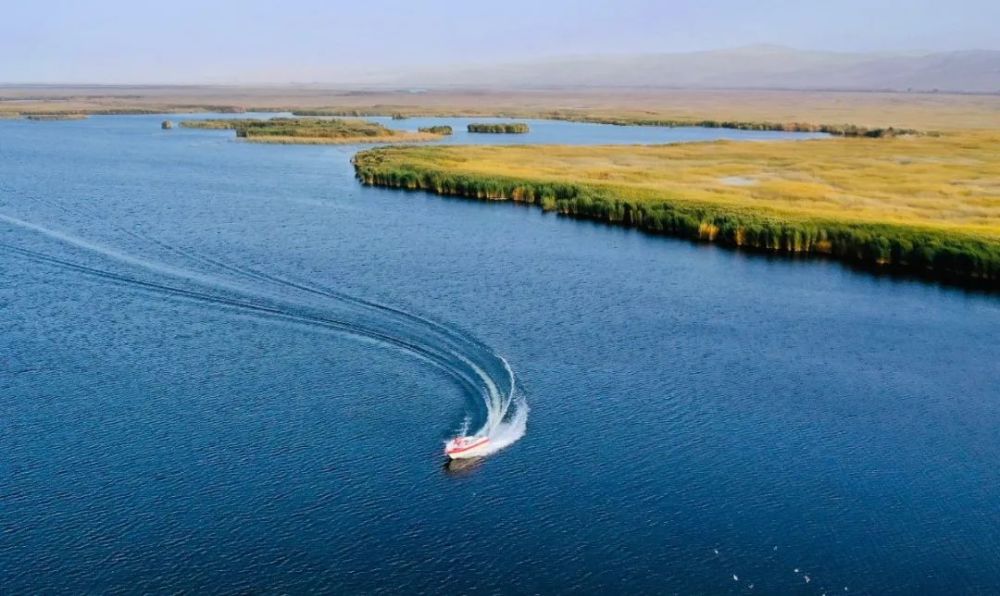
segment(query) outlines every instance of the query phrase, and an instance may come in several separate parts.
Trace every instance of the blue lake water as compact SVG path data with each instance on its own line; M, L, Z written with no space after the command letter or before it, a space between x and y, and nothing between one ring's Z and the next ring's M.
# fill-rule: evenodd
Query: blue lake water
M231 131L159 130L160 115L59 122L0 121L0 589L5 595L56 592L612 593L977 594L1000 593L1000 303L995 296L857 272L833 262L773 259L547 215L531 208L361 187L348 162L358 147L254 145L233 141ZM477 394L485 377L505 390L504 358L531 410L523 439L467 469L445 469L440 449L466 420L484 416ZM533 121L528 136L457 134L447 142L649 143L712 138L777 139L791 135L716 130L639 128ZM390 123L403 129L441 122L465 127L462 119L415 119Z

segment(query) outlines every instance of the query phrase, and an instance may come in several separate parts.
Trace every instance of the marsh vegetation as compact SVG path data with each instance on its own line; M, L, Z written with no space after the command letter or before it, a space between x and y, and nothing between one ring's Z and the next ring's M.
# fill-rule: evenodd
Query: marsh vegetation
M523 123L472 123L467 126L468 133L512 134L522 134L530 132L527 124Z
M446 136L453 134L453 127L446 125L435 125L437 126L422 127L418 128L418 132L428 133L441 135Z
M355 159L356 173L364 183L437 192L474 198L525 202L572 217L593 219L653 232L771 252L826 255L871 267L904 269L936 277L1000 284L1000 152L1000 133L964 133L937 137L863 138L764 143L718 142L636 147L492 146L377 149L360 153Z
M658 126L674 128L683 127L720 128L738 130L792 132L823 133L834 136L879 138L921 134L917 129L889 127L869 127L850 124L815 124L803 122L779 122L755 121L666 119L598 117L579 118L578 121L625 126Z
M441 137L437 134L419 133L408 133L390 129L378 123L352 119L284 118L263 119L222 119L188 120L181 122L181 126L188 128L211 129L231 129L236 132L236 136L253 142L276 143L304 143L309 144L332 143L397 142L433 140Z

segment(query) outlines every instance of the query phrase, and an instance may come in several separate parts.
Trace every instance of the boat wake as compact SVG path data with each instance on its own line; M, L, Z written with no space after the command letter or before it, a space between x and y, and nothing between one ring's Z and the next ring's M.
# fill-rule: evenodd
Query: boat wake
M476 456L487 456L512 444L525 435L528 407L517 385L515 374L504 358L470 334L430 319L401 309L354 297L318 284L291 279L249 267L235 265L117 227L116 232L153 245L197 266L197 270L132 254L58 230L0 213L0 221L60 245L59 255L79 253L83 262L12 244L0 243L6 254L67 270L104 283L113 283L136 290L238 312L265 319L284 321L322 331L339 333L401 351L419 359L445 373L464 391L469 406L462 434L487 439L486 446Z

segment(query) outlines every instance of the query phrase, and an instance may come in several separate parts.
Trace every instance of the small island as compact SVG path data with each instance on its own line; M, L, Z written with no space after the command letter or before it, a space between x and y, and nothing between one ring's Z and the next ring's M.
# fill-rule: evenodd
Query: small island
M275 118L267 120L253 119L222 119L188 120L181 122L181 127L205 129L235 130L237 137L252 142L286 144L337 144L414 142L438 140L442 134L423 132L414 133L394 130L377 123L351 119Z
M523 123L500 123L496 124L478 123L472 123L467 126L468 133L512 134L524 134L529 132L529 128L527 124Z
M446 125L435 125L437 126L423 127L418 128L418 131L422 133L427 133L439 135L448 136L453 134L453 127Z
M87 119L89 115L82 113L39 113L35 114L27 114L23 117L28 120L39 121L74 120L80 120Z

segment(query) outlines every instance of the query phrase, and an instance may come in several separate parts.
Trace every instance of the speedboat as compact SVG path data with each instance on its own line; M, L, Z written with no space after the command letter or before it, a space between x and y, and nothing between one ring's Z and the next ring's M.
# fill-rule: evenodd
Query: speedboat
M459 436L448 441L445 446L445 453L450 459L471 458L479 457L485 454L488 448L489 438L485 436Z

